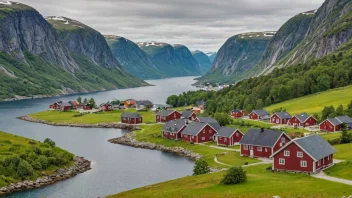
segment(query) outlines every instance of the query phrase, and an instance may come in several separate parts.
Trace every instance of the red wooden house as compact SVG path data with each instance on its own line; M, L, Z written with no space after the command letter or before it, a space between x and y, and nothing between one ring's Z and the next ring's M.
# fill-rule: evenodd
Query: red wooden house
M87 104L81 103L77 105L77 110L91 110L91 107Z
M176 120L172 120L166 123L165 124L162 129L162 136L166 138L171 139L177 140L181 139L181 132L185 129L188 124L188 119L180 119Z
M104 111L112 111L113 109L113 105L108 103L103 104L101 106L101 110Z
M288 135L283 132L279 132L274 130L258 129L250 129L243 137L240 141L239 143L241 147L240 152L241 150L241 156L257 157L268 158L275 152L281 148L291 140L291 139Z
M56 102L52 104L49 106L50 110L58 110L62 109L60 108L62 103L61 100L60 102Z
M206 106L206 102L202 100L203 101L198 101L197 103L197 107L201 110L205 110Z
M142 116L140 114L136 113L133 113L125 112L121 114L121 121L122 123L131 124L138 124L142 123Z
M70 101L67 103L71 104L71 108L73 109L77 109L78 103L79 105L78 101Z
M242 110L234 110L231 112L231 116L234 118L240 118L246 115L246 111Z
M222 127L216 132L218 132L216 136L217 144L220 145L230 146L234 145L240 141L244 135L239 129L232 128L228 128Z
M342 130L345 124L347 127L347 129L351 129L352 125L352 120L350 117L346 116L338 116L340 117L331 118L327 119L321 123L319 125L320 130L323 131L333 132Z
M250 113L249 118L249 119L256 120L268 120L270 117L270 115L267 111L263 110L254 110Z
M295 115L289 120L287 124L292 126L305 127L309 126L313 126L317 124L317 119L312 116L310 116L306 113L301 113L303 114Z
M61 103L60 108L61 111L68 111L72 110L72 105L71 104L66 102L67 103Z
M181 118L191 120L189 121L193 121L197 120L197 116L196 113L195 113L192 111L183 111L181 117Z
M288 122L292 117L289 113L285 112L277 112L273 114L270 118L270 123L277 124L287 124Z
M156 122L161 122L165 123L171 120L180 119L182 114L177 111L173 110L164 110L162 111L157 113L156 116Z
M336 151L331 145L318 135L313 135L305 137L296 139L293 140L277 151L272 155L273 159L273 163L272 170L297 172L316 173L323 169L324 169L333 165L333 155Z
M206 123L192 122L181 132L181 136L184 141L198 143L206 142L210 142L214 140L214 136L218 133L217 132L211 125Z

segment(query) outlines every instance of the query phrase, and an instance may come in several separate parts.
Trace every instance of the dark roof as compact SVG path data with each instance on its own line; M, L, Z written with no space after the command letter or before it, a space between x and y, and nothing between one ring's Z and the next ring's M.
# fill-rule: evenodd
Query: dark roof
M153 106L153 103L151 101L147 100L143 100L139 101L136 101L137 106L138 105Z
M228 137L230 137L234 132L238 130L237 128L230 128L222 127L218 130L216 131L218 132L217 136Z
M182 113L182 117L184 118L188 118L194 113L192 111L183 111Z
M263 109L264 110L253 110L257 115L261 116L270 115L267 111Z
M307 153L308 154L317 160L323 159L324 158L336 152L336 149L334 148L326 141L321 137L318 135L311 135L313 136L309 136L292 140L294 141L306 151Z
M63 102L62 104L61 102L61 106L73 106L71 104L67 102Z
M232 112L236 113L243 112L241 110L233 110Z
M162 116L167 116L174 112L176 110L164 110L159 112L156 114Z
M182 134L193 135L193 136L195 135L203 128L208 124L206 123L193 122L189 124L182 132Z
M214 119L209 117L197 117L199 121L199 122L203 123L207 123L210 124L213 128L217 130L221 128L220 124Z
M350 124L352 123L352 119L350 117L346 116L339 116L335 118L337 119L343 123Z
M301 113L303 114L298 114L294 116L299 120L301 121L299 122L303 122L302 123L310 117L307 113Z
M337 125L343 124L342 123L342 122L335 118L328 118L327 120L331 123L336 126Z
M187 119L180 119L176 120L172 120L164 124L164 125L162 129L162 130L171 132L172 133L176 133L184 127L187 123Z
M275 113L279 118L284 119L290 119L292 117L289 113L285 112L277 112Z
M203 101L197 101L197 106L204 105L206 104L206 102L202 100Z
M262 133L262 129L249 129L249 130L243 137L240 142L240 144L246 144L253 145L264 146L273 147L276 142L283 132L279 132L274 130L270 130L264 129Z
M121 117L138 118L142 117L140 114L136 113L135 113L125 112L121 114Z

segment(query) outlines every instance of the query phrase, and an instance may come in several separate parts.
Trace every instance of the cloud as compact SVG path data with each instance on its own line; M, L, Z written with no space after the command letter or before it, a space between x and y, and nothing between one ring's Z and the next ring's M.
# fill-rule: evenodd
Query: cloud
M68 17L79 21L99 31L103 34L110 34L123 36L135 42L144 41L152 41L166 42L172 44L183 44L187 46L192 50L201 50L206 52L213 51L217 51L228 38L236 34L247 32L276 30L290 18L299 13L319 8L324 0L214 0L115 0L36 0L19 0L19 2L29 5L35 8L44 16L56 15Z

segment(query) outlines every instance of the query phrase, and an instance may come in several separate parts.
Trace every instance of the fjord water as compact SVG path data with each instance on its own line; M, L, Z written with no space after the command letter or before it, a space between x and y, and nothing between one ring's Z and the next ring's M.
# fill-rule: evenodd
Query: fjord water
M94 129L50 126L41 124L27 122L16 119L16 117L40 111L46 110L50 104L56 101L64 101L77 99L78 95L67 96L42 99L35 99L0 103L0 130L14 134L42 141L47 137L55 141L58 146L67 150L77 155L92 161L92 170L72 178L68 180L59 182L53 185L37 189L7 195L6 197L24 197L28 198L37 197L63 197L67 198L74 197L100 197L143 186L177 178L192 174L193 163L189 160L172 154L158 151L140 149L119 145L109 143L107 140L121 136L129 131L117 129ZM80 94L80 96L89 98L94 97L98 104L115 98L120 99L132 98L150 100L156 104L164 104L168 96L174 94L179 94L186 91L196 89L190 85L194 82L193 77L183 77L158 80L151 80L147 82L156 86L116 90L86 94Z

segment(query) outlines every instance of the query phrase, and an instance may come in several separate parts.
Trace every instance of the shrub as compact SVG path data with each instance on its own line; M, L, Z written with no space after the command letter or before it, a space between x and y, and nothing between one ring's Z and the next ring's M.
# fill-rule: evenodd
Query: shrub
M31 163L32 167L36 170L41 170L42 168L42 166L40 162L38 161L40 160L36 160Z
M231 167L227 172L223 179L222 178L221 184L229 185L233 184L237 184L245 182L247 179L246 172L241 168L243 167Z
M340 138L335 138L337 139L328 140L328 143L331 145L335 145L340 144L341 140Z
M27 161L23 160L21 160L17 168L17 176L20 177L32 176L33 174L33 168Z
M55 156L55 153L50 149L43 149L43 155L48 156L46 157L51 157Z
M48 160L46 156L40 155L42 156L39 156L38 160L42 167L42 169L46 169L48 166L49 165Z
M204 159L200 159L196 161L195 164L193 172L193 175L197 175L209 173L210 171L209 167L207 163Z
M40 148L36 146L35 145L32 149L34 153L38 154L39 155L43 154L42 153L42 152L41 148Z
M18 155L14 155L12 156L6 157L4 161L4 166L8 166L12 165L17 167L19 164L21 160L21 159Z
M44 144L47 144L50 145L53 149L56 145L56 143L52 140L48 138L47 137L44 141Z
M36 153L32 152L31 152L27 155L29 156L25 159L30 163L38 159L38 155Z
M56 165L56 158L54 157L49 157L47 158L48 162L48 165Z
M36 141L32 140L31 140L27 143L34 145L36 144Z

